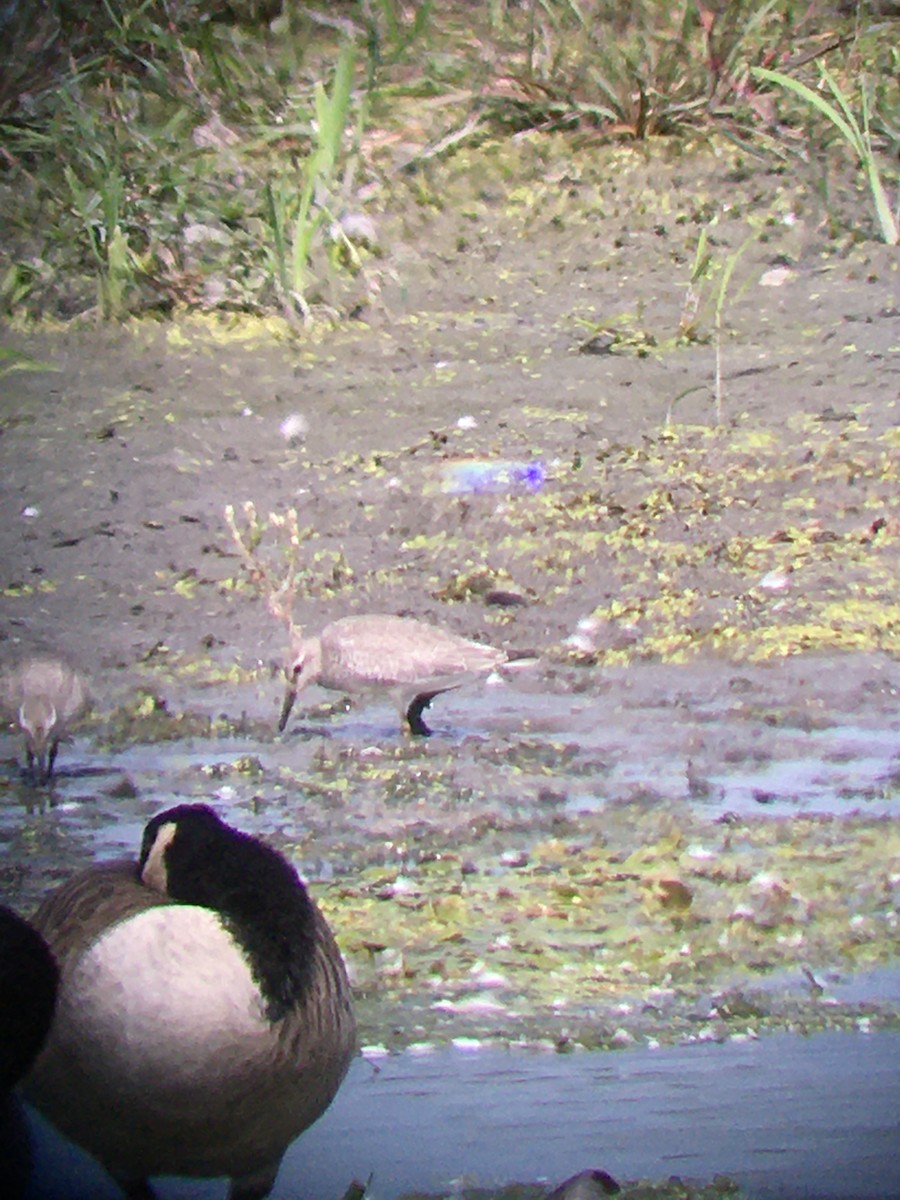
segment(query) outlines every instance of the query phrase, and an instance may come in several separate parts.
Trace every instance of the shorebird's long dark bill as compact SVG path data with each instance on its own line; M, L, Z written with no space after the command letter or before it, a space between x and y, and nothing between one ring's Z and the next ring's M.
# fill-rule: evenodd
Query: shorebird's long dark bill
M286 691L278 724L278 731L283 732L289 719L297 694L296 690L289 686Z

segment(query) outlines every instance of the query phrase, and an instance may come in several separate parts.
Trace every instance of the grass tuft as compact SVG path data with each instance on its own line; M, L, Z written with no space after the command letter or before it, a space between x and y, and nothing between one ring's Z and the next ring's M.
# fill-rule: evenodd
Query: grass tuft
M757 157L775 157L781 170L797 137L775 121L774 82L840 133L862 164L883 240L897 244L897 214L878 147L899 135L890 105L899 57L881 25L830 18L796 0L725 0L714 8L685 0L673 6L647 0L626 7L603 0L494 0L486 6L381 0L354 7L280 5L272 0L49 0L44 5L17 4L0 16L0 303L5 313L74 315L94 308L107 320L150 309L279 310L298 326L324 311L338 318L370 305L388 271L367 275L367 254L379 251L374 205L397 217L396 197L439 212L443 202L432 175L435 161L454 159L463 170L473 143L502 145L513 133L559 130L575 144L605 140L651 144L662 136L681 144L717 130ZM845 56L820 74L818 91L792 78L796 68L837 51ZM852 101L844 79L872 79Z
M900 232L896 207L892 210L879 168L877 153L872 140L870 107L866 79L862 80L860 91L861 125L854 112L847 97L836 80L824 66L820 65L820 81L831 93L831 101L820 91L814 90L801 81L785 73L761 68L754 68L753 73L755 77L784 88L802 100L836 127L857 158L864 172L882 239L887 245L897 245Z

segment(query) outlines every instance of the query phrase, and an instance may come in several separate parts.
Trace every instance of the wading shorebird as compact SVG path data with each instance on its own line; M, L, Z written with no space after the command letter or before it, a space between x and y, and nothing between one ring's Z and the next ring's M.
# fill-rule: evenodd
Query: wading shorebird
M33 922L53 952L60 970L59 994L49 1037L24 1085L24 1095L60 1130L99 1160L132 1200L151 1200L149 1178L158 1175L231 1178L229 1200L260 1200L269 1194L287 1146L325 1111L339 1088L356 1049L356 1030L347 975L331 930L288 861L263 842L226 825L209 806L184 804L155 816L145 828L139 859L99 864L81 873L46 897Z
M423 712L437 695L456 688L507 663L533 661L533 655L512 653L460 637L443 629L415 619L389 615L369 614L342 618L327 625L317 637L295 638L286 669L288 683L278 727L283 732L298 693L312 683L357 697L386 691L392 698L412 734L427 737L431 732L423 719Z
M15 666L0 681L0 705L25 734L27 769L35 784L47 783L51 778L60 742L66 740L68 727L87 705L88 695L86 684L78 672L57 657L39 657L27 658Z

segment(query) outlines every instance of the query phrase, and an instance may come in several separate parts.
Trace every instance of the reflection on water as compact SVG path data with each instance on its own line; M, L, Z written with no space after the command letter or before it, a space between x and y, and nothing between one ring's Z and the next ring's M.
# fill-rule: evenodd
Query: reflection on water
M896 1200L900 1195L900 1157L897 1153L897 1117L900 1110L900 1034L822 1034L806 1039L782 1034L757 1042L680 1047L667 1050L563 1055L516 1050L444 1051L357 1060L331 1109L288 1153L273 1195L276 1200L338 1200L352 1178L373 1178L373 1200L390 1200L414 1189L458 1194L461 1180L486 1187L513 1181L557 1182L582 1169L598 1166L619 1179L732 1176L758 1200ZM26 1200L116 1200L116 1191L92 1164L44 1128L37 1129L38 1168ZM159 1189L162 1200L223 1196L222 1184L168 1181Z

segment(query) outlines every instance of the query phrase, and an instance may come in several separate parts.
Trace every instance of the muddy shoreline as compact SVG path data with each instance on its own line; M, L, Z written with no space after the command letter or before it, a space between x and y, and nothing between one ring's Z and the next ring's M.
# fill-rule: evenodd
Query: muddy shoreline
M895 963L896 881L887 864L896 839L900 666L896 253L873 243L834 245L802 186L757 167L730 177L700 151L655 164L614 150L577 165L577 185L558 195L543 151L515 150L531 184L504 203L476 182L500 167L491 157L439 167L446 206L393 231L381 305L343 328L296 333L237 315L125 326L4 329L4 342L48 368L7 373L0 441L0 659L43 648L64 652L90 674L95 702L51 794L31 794L18 779L15 739L4 742L0 883L4 898L26 911L57 878L96 856L134 850L142 821L172 798L203 798L290 850L321 896L353 965L370 1038L398 1044L469 1028L462 1002L471 971L499 957L533 1036L608 1045L619 1025L581 1033L579 987L610 1000L670 986L681 999L625 1032L658 1039L718 988L744 992L788 970L788 1000L754 999L722 1032L896 1021L896 999L824 1009L810 983ZM333 695L310 690L282 740L274 732L286 638L244 572L222 514L251 500L261 516L295 507L305 535L295 620L309 630L350 612L404 612L505 647L537 650L539 666L504 686L469 689L436 700L431 741L403 741L391 710L378 705L346 713ZM700 201L728 203L716 232L722 255L742 244L750 216L769 222L741 259L727 316L722 424L716 424L710 329L690 342L676 336ZM446 490L447 469L471 461L540 463L539 487L486 493ZM526 935L529 919L559 943L542 963ZM616 332L600 353L584 353L586 324ZM285 562L272 530L260 550L273 573ZM634 195L669 196L667 219ZM625 931L636 922L644 955L636 964ZM567 1012L553 1010L555 969ZM503 1037L518 1037L517 1021L499 1018Z

